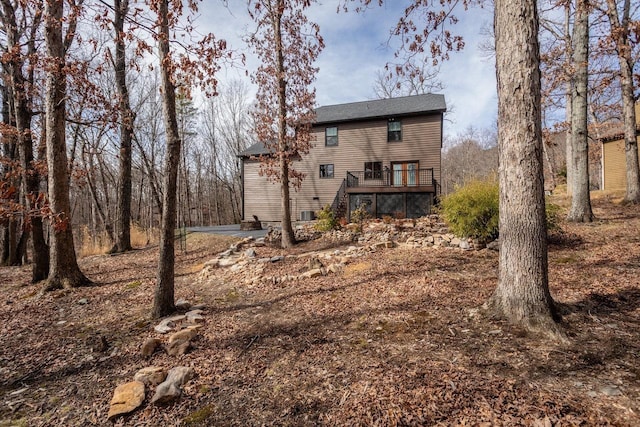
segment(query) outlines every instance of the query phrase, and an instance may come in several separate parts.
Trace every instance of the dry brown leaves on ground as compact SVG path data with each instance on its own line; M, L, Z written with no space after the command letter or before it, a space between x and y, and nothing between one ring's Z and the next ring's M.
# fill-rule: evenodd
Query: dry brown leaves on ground
M157 258L157 247L116 256L97 256L84 259L80 265L97 286L40 295L36 286L28 283L28 268L0 268L3 296L0 302L0 425L109 425L106 416L113 390L144 366L194 366L198 376L186 385L183 397L174 405L158 408L149 405L116 421L116 425L490 425L640 425L640 232L638 207L622 207L601 199L594 204L598 221L592 224L562 224L567 234L549 248L551 291L561 308L570 343L560 344L531 336L500 321L483 318L475 311L491 294L497 279L497 254L488 250L465 252L458 249L387 249L352 260L341 272L302 281L246 285L227 273L203 281L197 276L204 263L229 245L229 238L193 234L187 242L187 253L178 254L176 297L207 305L205 325L191 352L177 358L158 352L148 361L138 354L143 340L156 335L149 317ZM299 272L305 260L291 258L267 266L265 276ZM259 256L285 254L275 248L256 248ZM318 241L295 247L298 253L318 248Z

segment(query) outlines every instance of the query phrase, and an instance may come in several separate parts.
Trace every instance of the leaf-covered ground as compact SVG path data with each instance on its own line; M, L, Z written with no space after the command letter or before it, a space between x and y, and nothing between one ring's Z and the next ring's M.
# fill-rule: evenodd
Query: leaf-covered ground
M157 335L149 318L157 259L157 246L118 256L96 256L81 260L82 269L97 283L94 287L40 294L37 286L29 283L29 268L0 268L0 426L109 425L106 415L115 386L131 380L138 369L152 364L169 368L180 365L193 366L198 376L187 384L180 402L160 409L147 404L130 415L116 420L116 425L533 425L640 425L640 208L621 206L604 197L593 201L597 221L592 224L562 224L567 234L549 247L550 282L553 296L559 302L570 343L562 344L531 336L500 321L484 318L475 310L489 297L497 281L497 253L486 250L466 252L458 249L385 249L353 260L339 273L297 282L244 284L227 271L205 281L198 275L206 261L229 246L230 238L202 235L189 235L186 254L179 252L176 282L176 297L207 305L205 325L189 354L175 358L158 351L148 361L139 354L142 341ZM288 259L267 266L264 276L282 275L303 270L307 259ZM296 246L295 253L322 249L322 240ZM285 254L276 248L256 248L259 257Z

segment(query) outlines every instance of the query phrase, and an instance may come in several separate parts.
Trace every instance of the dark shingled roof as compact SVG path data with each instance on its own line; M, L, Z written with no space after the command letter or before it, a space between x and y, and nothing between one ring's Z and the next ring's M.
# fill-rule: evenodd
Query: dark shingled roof
M391 117L398 117L432 113L441 113L446 111L446 106L444 95L438 94L424 94L394 98L365 101L327 106L323 106L316 109L316 120L313 124L322 124L337 123L361 120L370 120ZM238 157L249 157L269 154L263 142L258 142L239 154Z
M237 157L248 157L264 155L270 154L269 153L263 142L257 142L245 150L239 153Z
M425 94L418 95L366 101L335 105L323 106L316 109L317 116L315 124L337 123L356 120L373 119L394 116L394 117L430 113L442 112L446 111L446 107L444 95L438 94Z

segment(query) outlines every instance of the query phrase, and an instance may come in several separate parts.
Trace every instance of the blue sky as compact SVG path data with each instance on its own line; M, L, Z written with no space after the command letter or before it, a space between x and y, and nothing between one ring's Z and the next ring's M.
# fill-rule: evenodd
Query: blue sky
M363 14L336 12L338 0L330 0L313 6L309 13L310 19L319 24L326 45L317 62L319 69L316 84L318 105L327 105L365 100L374 98L373 87L377 72L382 70L386 63L393 60L394 48L387 45L390 30L402 12L404 3L396 0L381 7L371 8ZM454 135L470 126L478 128L492 128L496 120L497 104L494 62L484 58L479 46L482 39L480 33L482 25L491 23L492 15L484 9L473 9L466 12L461 10L457 15L460 20L453 30L465 38L466 46L462 52L452 53L450 59L441 65L440 81L445 85L442 91L450 108L445 125L445 135ZM201 32L213 32L217 37L226 39L231 47L243 51L247 57L246 68L251 72L257 65L257 61L241 39L254 27L246 12L246 2L242 0L230 0L226 10L219 1L207 0L201 4L201 16L197 26ZM220 81L231 78L249 79L243 70L229 70L220 76Z

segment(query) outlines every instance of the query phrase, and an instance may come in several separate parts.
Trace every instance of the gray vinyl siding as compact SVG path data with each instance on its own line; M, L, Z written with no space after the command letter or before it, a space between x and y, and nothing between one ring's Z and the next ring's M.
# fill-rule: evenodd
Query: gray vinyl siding
M327 204L331 204L348 171L364 171L364 162L381 161L384 167L391 167L391 162L402 161L418 161L420 169L433 168L435 178L439 183L441 179L441 125L442 115L438 114L399 118L402 122L402 142L387 142L387 120L381 120L322 125L313 128L312 133L313 149L299 161L294 163L293 167L306 175L300 189L291 191L292 219L300 220L300 212L307 210L317 211ZM250 219L254 213L263 221L280 221L279 187L267 183L266 178L258 176L256 162L245 160L245 219ZM338 126L338 146L325 146L324 128ZM320 164L334 164L334 178L319 178Z

